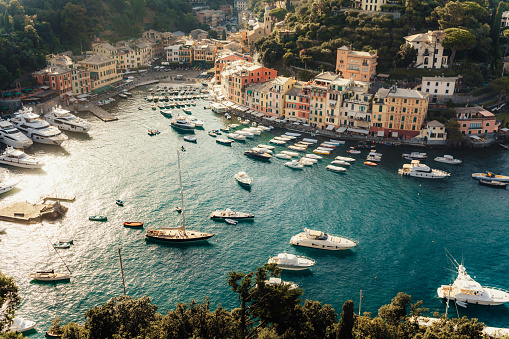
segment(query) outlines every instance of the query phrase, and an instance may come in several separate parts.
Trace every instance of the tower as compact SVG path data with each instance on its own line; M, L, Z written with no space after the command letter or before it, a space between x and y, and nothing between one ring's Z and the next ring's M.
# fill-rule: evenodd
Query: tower
M265 8L264 19L264 35L267 36L271 34L272 32L272 18L269 14L269 13L271 9L269 5L267 4Z

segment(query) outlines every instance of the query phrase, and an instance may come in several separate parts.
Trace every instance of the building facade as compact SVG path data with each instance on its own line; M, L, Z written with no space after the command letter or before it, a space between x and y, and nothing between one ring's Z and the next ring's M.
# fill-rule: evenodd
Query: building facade
M463 135L476 135L493 133L498 131L500 124L498 124L494 114L479 106L474 107L455 107L457 121L460 124L459 129Z
M369 11L382 11L382 5L385 5L387 1L385 0L361 0L361 4L360 5L362 10Z
M371 126L370 131L373 136L389 137L396 138L412 138L419 135L422 126L427 114L429 99L429 95L416 90L406 89L401 89L394 86L389 89L382 88L378 90L373 99L372 107Z
M408 36L404 38L407 43L417 50L417 60L414 67L421 68L448 68L448 57L444 53L444 49L441 43L445 38L445 33L442 31L429 31L426 33L421 33Z
M122 79L121 74L117 73L116 61L112 58L100 55L93 55L88 58L80 62L81 65L90 71L91 85L92 90L115 84Z
M339 71L343 78L368 82L373 81L376 75L377 58L377 53L373 54L366 52L354 51L349 47L343 46L337 49L337 53L336 70Z
M371 106L373 95L369 93L369 83L353 81L343 92L343 99L341 109L340 119L343 130L349 133L362 134L366 135L369 134L371 126Z
M75 95L86 94L90 93L92 89L91 85L90 72L87 68L78 67L73 69L72 70L71 74L72 86L72 90Z
M72 88L71 75L72 70L66 67L60 66L54 66L32 73L32 77L39 83L48 86L55 91L60 95L70 92L72 92Z
M284 111L283 117L288 119L289 118L293 118L298 119L307 124L309 123L310 101L309 88L305 87L303 83L296 82L290 90L285 94Z

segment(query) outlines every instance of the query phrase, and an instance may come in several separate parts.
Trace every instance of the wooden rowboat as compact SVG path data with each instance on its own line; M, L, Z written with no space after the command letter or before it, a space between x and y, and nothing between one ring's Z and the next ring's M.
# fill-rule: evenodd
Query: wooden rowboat
M369 161L365 161L364 164L371 166L377 166L377 163Z
M142 228L144 224L142 223L144 222L125 222L122 224L126 227L137 228Z

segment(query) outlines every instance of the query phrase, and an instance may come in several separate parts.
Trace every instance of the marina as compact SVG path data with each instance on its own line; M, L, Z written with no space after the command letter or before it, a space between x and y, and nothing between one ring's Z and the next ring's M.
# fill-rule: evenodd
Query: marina
M228 308L236 307L238 301L225 282L231 270L248 272L266 263L270 257L285 252L314 259L317 265L301 272L284 272L281 279L295 283L305 290L304 298L331 304L339 313L344 300L354 300L357 313L359 290L363 291L362 311L374 312L401 291L412 295L412 301L422 300L431 311L445 312L445 302L437 296L437 287L454 282L456 275L448 272L444 246L457 257L465 256L469 273L479 284L507 288L509 244L505 234L508 205L507 190L488 189L471 178L472 173L509 174L509 154L501 147L485 150L447 150L451 155L464 161L460 167L431 161L432 167L452 173L446 180L409 180L396 173L407 161L400 154L416 149L377 146L377 152L383 153L383 161L375 168L363 165L366 149L343 175L325 169L337 156L348 157L347 149L357 143L349 142L331 151L316 165L293 171L284 166L285 160L260 161L246 156L242 152L259 145L274 146L274 155L288 150L288 146L304 138L319 145L325 140L304 134L298 139L279 145L268 141L285 134L286 130L274 129L225 147L207 135L207 130L218 130L238 120L234 117L230 120L205 108L211 103L197 98L197 105L191 107L192 115L203 121L206 129L195 131L197 144L184 142L184 134L170 127L170 120L150 108L145 87L132 91L133 98L115 102L107 109L120 120L108 125L87 113L78 115L93 124L88 135L73 135L60 147L36 144L25 151L46 163L44 171L32 171L16 168L10 169L12 176L23 180L16 189L2 196L1 205L22 201L36 201L42 195L60 191L77 198L72 204L63 202L70 209L62 220L28 225L7 223L0 253L3 273L16 278L23 301L17 315L37 322L38 332L30 338L42 338L52 319L59 315L65 321L82 322L86 310L122 293L117 250L122 247L127 294L136 298L147 294L160 309L172 309L177 302L200 301L209 296L212 305L218 302ZM197 231L216 235L198 246L174 247L145 241L145 233L148 228L181 226L180 215L174 210L180 203L176 149L183 145L187 150L181 154L186 221ZM62 234L74 238L75 244L61 254L73 273L72 281L54 288L47 284L31 284L28 277L49 259L45 234L54 241ZM322 251L289 244L290 238L311 225L318 225L321 232L355 240L357 247L347 251ZM489 326L509 327L509 310L507 306L479 307L469 305L467 309L459 308L459 314L478 318ZM235 226L209 219L210 212L227 208L255 214L254 221ZM242 170L257 180L251 190L241 189L233 176ZM145 229L124 227L125 219L144 223ZM444 155L444 150L426 150L429 159ZM98 222L87 220L92 215L108 216L108 221ZM147 136L147 126L162 132L156 137ZM122 209L115 205L117 199L127 202ZM55 263L55 272L66 268ZM305 153L314 154L312 145ZM224 265L216 264L225 257Z

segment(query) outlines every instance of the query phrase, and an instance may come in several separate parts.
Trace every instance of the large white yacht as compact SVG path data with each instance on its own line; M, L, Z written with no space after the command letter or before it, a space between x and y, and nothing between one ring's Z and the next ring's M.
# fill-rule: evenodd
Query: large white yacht
M57 107L53 107L50 112L43 116L44 119L52 125L57 127L61 130L76 132L81 133L88 133L91 127L91 124L84 120L75 116L68 110L63 109L60 105Z
M42 168L45 164L40 160L32 156L28 155L21 150L17 150L11 147L7 147L7 149L0 156L0 164L3 164L18 167L34 169L37 168Z
M428 166L424 164L421 164L419 160L412 160L410 164L404 164L402 169L398 169L398 174L405 175L415 177L424 178L439 179L443 179L451 174L441 170L432 169Z
M170 125L174 128L178 130L190 132L194 132L196 125L195 123L189 121L186 117L182 116L177 116L176 118L171 121Z
M304 228L304 232L299 233L291 238L290 243L293 245L326 250L343 250L350 249L357 246L357 245L354 241L344 238L330 235L321 231L311 230Z
M0 120L0 141L9 146L17 148L23 148L31 146L33 143L33 141L16 128L15 128L11 122L4 120Z
M42 119L37 115L25 109L10 120L13 125L35 142L46 144L60 145L69 138L62 133L59 129L49 124L49 123Z
M284 252L285 253L279 253L277 256L269 258L268 264L276 264L280 268L286 270L303 270L308 269L316 264L315 260L304 257L298 256Z
M437 293L440 298L444 298L450 300L454 300L459 306L466 307L468 303L473 304L493 306L496 305L500 305L509 302L509 293L500 289L483 287L468 275L465 268L462 264L458 264L458 276L452 285L443 285L437 289Z

